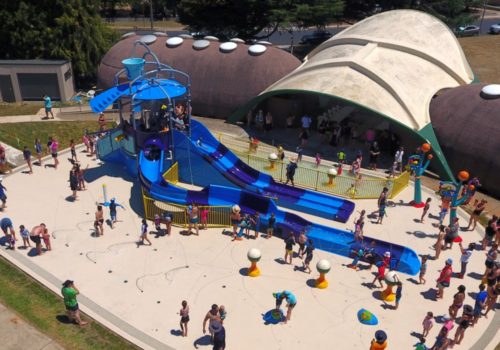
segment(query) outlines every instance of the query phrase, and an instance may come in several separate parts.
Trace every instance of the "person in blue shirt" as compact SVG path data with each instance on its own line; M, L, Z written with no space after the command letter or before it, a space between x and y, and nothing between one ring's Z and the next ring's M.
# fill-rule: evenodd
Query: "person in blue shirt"
M285 290L281 292L273 293L273 295L276 299L276 310L279 310L284 299L285 300L286 298L287 304L287 313L286 318L284 322L285 323L291 319L292 309L296 306L297 302L297 300L294 294L289 291Z
M486 300L488 295L485 284L480 284L479 287L479 293L476 295L474 308L473 315L472 326L475 325L482 314L481 313L484 308L486 304Z
M50 120L51 119L54 119L54 116L52 110L52 106L51 99L48 95L44 95L43 100L44 98L44 104L46 116L45 119L49 119L49 112L51 116Z

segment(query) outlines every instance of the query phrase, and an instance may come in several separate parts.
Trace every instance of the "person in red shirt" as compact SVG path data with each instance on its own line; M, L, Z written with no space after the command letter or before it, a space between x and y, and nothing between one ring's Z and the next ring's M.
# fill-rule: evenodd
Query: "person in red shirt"
M436 299L443 299L444 289L450 286L450 282L452 274L453 274L452 267L453 260L451 259L447 259L446 262L445 266L441 272L439 278L436 280L437 284L438 291L436 297Z
M372 285L375 286L375 283L378 279L380 286L380 288L383 288L383 284L382 281L383 281L385 277L385 273L386 265L383 261L380 261L376 264L378 269L377 275L372 282Z

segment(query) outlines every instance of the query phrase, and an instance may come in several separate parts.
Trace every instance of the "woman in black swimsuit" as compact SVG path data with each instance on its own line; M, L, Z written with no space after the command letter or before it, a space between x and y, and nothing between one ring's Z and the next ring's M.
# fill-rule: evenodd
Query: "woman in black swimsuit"
M474 210L470 218L469 223L466 230L471 230L473 231L476 227L477 222L479 219L481 214L484 210L486 206L487 202L484 198L480 201L476 200L474 204ZM470 228L472 224L472 228L470 229Z

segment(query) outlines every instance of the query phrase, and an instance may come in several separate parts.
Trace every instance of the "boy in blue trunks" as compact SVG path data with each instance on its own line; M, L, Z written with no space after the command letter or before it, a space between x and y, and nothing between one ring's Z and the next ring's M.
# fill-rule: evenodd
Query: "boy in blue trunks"
M110 213L111 225L111 229L113 229L113 224L117 222L117 207L122 207L120 208L125 209L123 206L117 203L116 204L115 198L112 198L110 201L109 207Z
M294 294L289 291L285 290L281 291L283 292L273 293L273 295L276 299L276 310L279 311L282 303L286 298L287 306L287 313L286 318L284 322L286 324L291 318L292 311L295 306L296 306L297 302L297 300Z
M5 235L7 239L7 243L9 244L9 248L13 250L15 249L15 242L17 239L15 233L15 232L12 221L7 217L5 217L0 220L0 227Z

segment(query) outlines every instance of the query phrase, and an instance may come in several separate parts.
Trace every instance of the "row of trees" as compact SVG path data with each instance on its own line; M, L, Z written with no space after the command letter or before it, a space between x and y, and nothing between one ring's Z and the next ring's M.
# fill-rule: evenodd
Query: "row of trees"
M153 1L153 8L162 13L171 13L177 15L181 23L196 31L204 31L222 38L227 37L258 38L264 29L268 29L270 33L277 30L292 30L297 28L314 27L320 28L340 20L348 22L358 20L379 11L401 8L413 8L427 11L453 26L459 23L468 23L471 19L470 8L480 6L480 0L228 0L20 0L0 0L0 59L69 59L72 63L74 76L78 86L82 87L95 80L97 66L103 55L119 36L103 23L100 13L112 12L118 5L131 9L142 5L143 12L150 8L149 1Z

